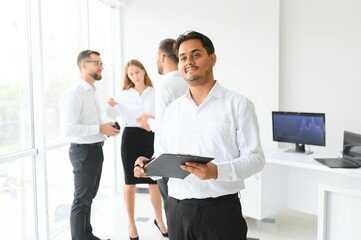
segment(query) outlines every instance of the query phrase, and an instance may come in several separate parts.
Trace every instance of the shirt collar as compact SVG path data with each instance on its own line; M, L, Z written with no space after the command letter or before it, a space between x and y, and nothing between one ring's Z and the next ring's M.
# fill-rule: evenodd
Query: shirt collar
M144 93L152 90L152 87L148 86L147 85L143 92ZM137 90L136 91L134 87L132 87L127 90L132 91L138 93Z
M207 97L205 98L208 99L211 97L221 98L219 97L221 97L221 93L222 87L218 81L216 80L214 85L210 91ZM193 100L190 93L190 89L188 87L187 93L186 91L185 97L190 100L193 101Z
M96 87L91 85L85 80L81 78L80 79L80 83L79 81L80 86L84 89L84 91L94 90L95 92L96 88Z
M215 79L215 83L208 96L212 96L220 98L221 97L221 93L222 87L218 81L216 80Z
M164 77L173 76L180 76L181 74L178 70L174 70L174 71L169 72L165 74L164 73Z
M147 86L143 92L147 92L152 90L152 87L148 86Z

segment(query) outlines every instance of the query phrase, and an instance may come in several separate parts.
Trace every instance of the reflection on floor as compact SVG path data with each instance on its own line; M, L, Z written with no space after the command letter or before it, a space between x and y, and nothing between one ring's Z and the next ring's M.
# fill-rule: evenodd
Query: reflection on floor
M249 240L317 240L317 216L292 211L285 211L261 221L249 218L246 218L249 229L248 234ZM109 238L113 240L124 240L129 239L128 235L127 218L123 202L122 195L117 195L115 198L109 201L99 208L95 210L92 219L93 230L94 234L101 238ZM138 232L140 240L166 240L153 223L154 216L152 208L150 204L149 195L145 193L136 193L136 212ZM51 240L67 240L71 239L69 230L66 230Z

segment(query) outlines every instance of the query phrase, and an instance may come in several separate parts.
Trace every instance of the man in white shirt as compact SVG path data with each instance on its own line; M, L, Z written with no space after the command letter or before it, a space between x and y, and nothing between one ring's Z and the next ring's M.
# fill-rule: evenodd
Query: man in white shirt
M200 33L192 31L179 36L174 48L179 60L179 69L189 85L189 91L183 96L171 103L164 114L162 124L158 129L154 156L158 156L163 153L184 153L212 157L213 161L207 164L188 162L180 168L192 173L183 179L169 178L168 186L169 196L165 204L168 227L169 238L173 240L247 240L247 226L243 217L238 192L244 188L244 179L262 170L265 161L260 139L258 123L254 107L251 101L240 94L224 88L214 79L213 70L217 60L213 44L209 38ZM147 159L139 156L134 169L134 175L138 177L147 177L143 162Z
M155 89L155 119L149 115L142 115L138 120L141 127L149 131L155 132L161 122L164 113L169 104L181 96L185 94L188 89L188 85L184 78L178 70L178 58L173 51L173 47L175 40L170 38L166 38L159 43L157 59L157 63L158 73L163 76L163 77L159 84ZM157 181L164 202L168 196L168 190L167 186L168 178L162 178Z
M93 235L90 221L91 213L91 204L97 193L101 177L103 161L104 160L102 147L107 136L116 136L120 131L114 127L114 122L102 123L100 106L98 100L94 83L101 80L103 67L99 52L88 50L78 53L77 64L80 71L80 79L76 84L64 93L60 100L60 108L62 128L64 135L70 139L71 143L69 150L69 157L73 167L74 181L74 199L71 210L70 220L72 240L99 240L99 238Z
M157 124L160 124L161 120L166 109L171 102L183 95L184 95L188 88L188 84L187 83L178 70L178 58L173 51L174 39L167 38L161 41L158 48L157 65L158 73L163 76L163 77L156 89L155 100L156 104L155 109L155 115L156 119L149 118L147 122L150 128L153 132L156 132Z

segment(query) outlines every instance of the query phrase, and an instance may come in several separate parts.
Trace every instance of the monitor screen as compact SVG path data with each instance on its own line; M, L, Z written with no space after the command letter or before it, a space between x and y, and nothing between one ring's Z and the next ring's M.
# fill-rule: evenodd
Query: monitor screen
M313 113L291 112L287 112L273 111L272 114L273 140L278 142L293 143L296 145L294 151L298 152L302 152L306 153L305 149L305 145L312 145L325 146L325 113Z

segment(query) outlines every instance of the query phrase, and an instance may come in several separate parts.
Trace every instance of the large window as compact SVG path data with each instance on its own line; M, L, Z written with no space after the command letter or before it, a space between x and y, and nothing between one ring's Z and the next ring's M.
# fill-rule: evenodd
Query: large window
M97 0L70 0L58 1L54 0L14 1L5 0L0 3L0 28L2 32L0 65L4 68L0 80L0 222L0 239L50 239L69 227L70 208L73 200L73 176L68 154L68 143L61 133L58 100L65 90L79 80L79 70L76 63L77 53L85 49L98 49L105 64L104 79L97 85L103 109L105 109L106 99L113 95L115 59L120 62L119 54L115 57L114 47L120 49L120 42L116 42L113 37L120 32L119 24L114 28L114 13L120 9L103 3L112 4L119 3L118 0L101 1ZM115 138L109 138L104 147L105 158L101 183L98 193L93 205L95 209L116 192L116 182L119 178L116 171L116 161Z

